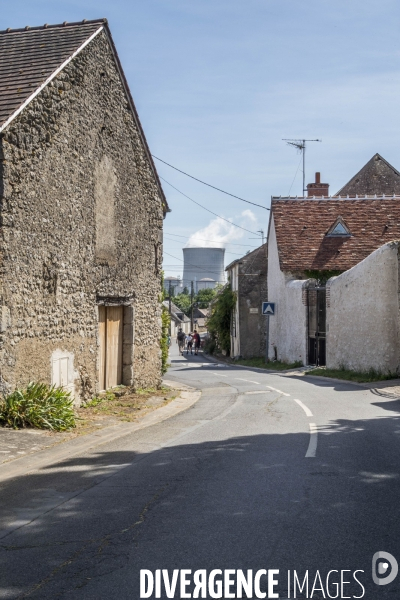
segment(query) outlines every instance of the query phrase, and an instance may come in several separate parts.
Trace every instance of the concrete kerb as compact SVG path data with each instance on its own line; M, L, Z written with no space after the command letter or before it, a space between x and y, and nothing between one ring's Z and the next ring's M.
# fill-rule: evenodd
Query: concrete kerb
M201 396L201 391L183 384L178 384L164 379L163 384L167 386L180 391L179 396L166 405L146 414L137 422L127 424L123 423L107 427L94 433L63 442L56 446L14 460L3 464L0 469L0 482L5 480L24 475L63 461L119 438L124 437L144 428L150 427L175 416L193 406Z

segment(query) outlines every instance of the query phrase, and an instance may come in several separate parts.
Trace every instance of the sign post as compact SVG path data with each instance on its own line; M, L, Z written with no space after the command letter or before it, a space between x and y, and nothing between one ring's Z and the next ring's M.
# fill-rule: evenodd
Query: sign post
M263 302L262 305L262 314L266 316L267 317L266 328L266 343L265 358L265 362L268 363L269 361L268 351L269 349L269 322L270 316L275 314L275 303L271 302Z

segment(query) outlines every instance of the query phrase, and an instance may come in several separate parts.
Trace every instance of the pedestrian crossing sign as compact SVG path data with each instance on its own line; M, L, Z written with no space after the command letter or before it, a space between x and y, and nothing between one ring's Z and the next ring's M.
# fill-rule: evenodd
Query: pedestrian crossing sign
M263 302L262 305L262 314L265 315L274 315L275 313L275 303L271 302Z

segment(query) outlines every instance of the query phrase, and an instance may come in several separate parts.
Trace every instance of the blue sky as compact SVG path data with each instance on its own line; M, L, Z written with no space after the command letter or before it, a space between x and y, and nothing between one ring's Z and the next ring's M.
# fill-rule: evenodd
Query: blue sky
M0 28L107 17L152 153L196 176L246 199L269 207L271 195L301 194L301 168L296 173L301 156L282 142L282 138L322 138L322 143L309 144L307 149L306 182L312 181L316 170L321 171L323 181L329 182L333 194L377 152L400 170L399 113L400 3L395 0L235 0L124 0L102 1L2 0ZM237 239L219 223L210 223L213 216L192 203L165 183L164 188L172 211L165 220L165 252L182 259L181 246L197 231L207 228L203 235L217 237L226 234L236 245L227 246L226 262L230 262L258 244L256 236L245 232ZM253 231L267 229L269 213L213 191L157 163L159 174L183 192L215 212ZM165 254L165 275L175 275L181 272L180 261ZM241 214L249 208L253 210L254 218Z

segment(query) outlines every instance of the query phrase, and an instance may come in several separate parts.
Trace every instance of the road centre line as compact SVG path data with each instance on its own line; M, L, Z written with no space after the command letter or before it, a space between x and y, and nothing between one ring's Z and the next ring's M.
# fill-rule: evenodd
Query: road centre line
M310 409L304 404L299 400L298 399L294 399L294 400L304 411L308 417L312 417L313 415Z
M291 395L289 394L284 392L278 389L271 386L269 386L267 385L266 387L283 395L288 397Z
M316 457L317 443L317 438L318 434L317 431L317 427L315 423L309 423L310 433L310 439L308 448L305 457L308 458L312 457Z
M211 373L217 376L224 377L229 377L226 375L224 375L220 373Z
M258 391L253 391L243 392L247 395L262 394L266 393L270 393L270 391L268 390L256 390Z
M261 384L258 382L256 382L254 381L241 378L235 378L235 380L239 380L248 382L259 385Z

